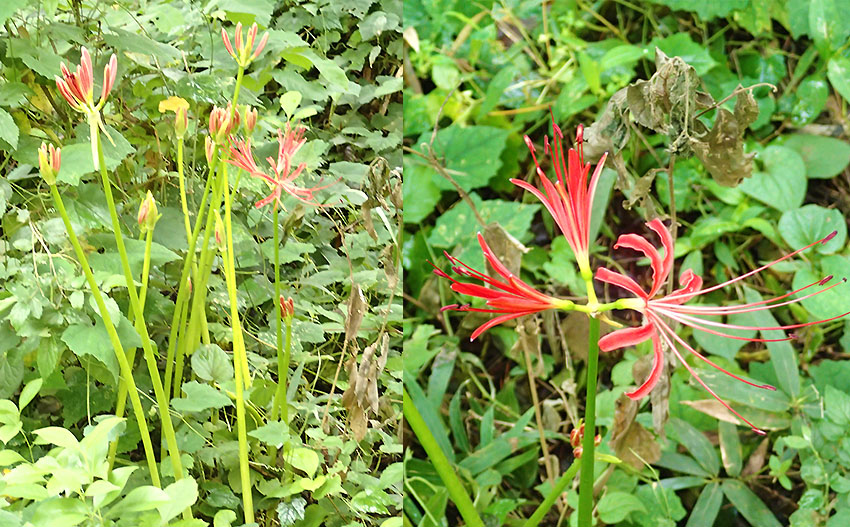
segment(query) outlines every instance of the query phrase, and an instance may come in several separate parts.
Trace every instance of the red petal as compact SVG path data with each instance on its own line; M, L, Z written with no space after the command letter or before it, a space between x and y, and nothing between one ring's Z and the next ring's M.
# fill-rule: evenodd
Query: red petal
M632 346L644 341L648 338L653 337L655 333L655 329L653 325L649 324L645 324L641 326L625 328L610 333L602 337L599 341L599 347L601 351L606 352L628 346Z
M648 298L647 293L641 289L639 285L632 279L622 274L611 271L604 267L601 267L596 270L595 279L612 284L627 290L636 296L645 300Z
M651 266L653 271L652 275L652 286L647 296L650 298L654 297L666 278L665 273L664 264L657 249L653 246L642 236L635 234L624 234L619 237L613 248L626 247L641 252L650 259Z
M647 395L654 387L660 378L663 367L663 355L660 341L654 331L652 338L654 353L652 369L649 376L643 384L634 391L624 393L629 397L634 400L640 399Z

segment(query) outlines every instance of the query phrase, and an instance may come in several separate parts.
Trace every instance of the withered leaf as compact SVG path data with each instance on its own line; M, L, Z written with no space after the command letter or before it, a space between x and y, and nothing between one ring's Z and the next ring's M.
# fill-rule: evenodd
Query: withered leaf
M355 283L352 287L351 294L349 299L347 316L345 323L345 340L349 341L355 338L359 329L368 306L364 295L359 285Z
M348 413L349 425L356 440L360 441L364 438L368 428L368 413L377 414L379 410L378 377L385 367L388 356L389 337L385 333L379 341L369 346L364 350L359 366L354 355L347 361L346 368L349 374L349 385L342 397L342 402ZM379 355L375 356L377 350Z
M502 263L513 273L518 276L520 273L522 255L530 251L525 246L503 228L500 224L493 222L486 226L483 234L487 243ZM494 274L488 263L491 276Z
M635 420L639 404L622 394L616 402L615 416L612 432L611 447L620 459L637 469L641 469L646 463L653 463L659 460L661 455L660 446L651 433Z

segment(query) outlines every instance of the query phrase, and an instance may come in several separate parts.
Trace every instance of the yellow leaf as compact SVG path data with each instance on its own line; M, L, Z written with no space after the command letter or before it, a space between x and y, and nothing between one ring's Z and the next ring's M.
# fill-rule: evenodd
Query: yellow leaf
M162 100L159 104L159 112L164 113L171 111L176 112L178 108L182 107L188 111L189 103L185 100L179 97L171 96L166 99Z

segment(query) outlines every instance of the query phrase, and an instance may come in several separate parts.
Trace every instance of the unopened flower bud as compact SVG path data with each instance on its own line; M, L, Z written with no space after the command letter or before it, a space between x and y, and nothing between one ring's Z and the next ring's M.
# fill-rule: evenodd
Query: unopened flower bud
M175 115L175 121L174 125L176 137L179 139L183 139L187 130L188 126L188 116L185 107L181 106L177 108Z
M285 299L282 295L279 298L279 303L281 318L291 318L294 314L294 300L290 297Z
M570 443L574 448L579 446L581 443L581 437L579 434L579 430L575 427L570 433Z
M212 163L212 159L214 152L215 144L210 136L206 136L205 141L205 152L208 165Z
M225 229L219 213L217 209L215 212L215 228L214 233L216 245L221 252L226 252L226 246L224 237Z
M51 143L48 147L44 142L38 150L39 164L40 174L49 185L54 185L56 181L56 176L59 171L61 163L61 149L54 147Z
M245 130L248 135L252 134L257 124L258 114L257 110L250 107L246 107L245 113L244 126Z
M577 446L579 447L574 448L573 453L574 457L578 459L579 457L580 459L583 451L583 449L581 446Z
M141 231L144 232L152 231L160 216L158 213L157 206L151 191L147 191L146 197L142 202L139 209L137 220Z

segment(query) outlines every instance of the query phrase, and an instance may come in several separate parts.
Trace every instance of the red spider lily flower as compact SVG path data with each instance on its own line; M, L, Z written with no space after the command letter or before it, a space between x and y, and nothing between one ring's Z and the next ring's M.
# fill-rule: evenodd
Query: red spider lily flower
M645 291L631 278L603 267L597 269L595 279L621 287L638 297L624 302L626 307L641 312L644 316L644 325L615 331L602 337L599 342L600 350L604 352L636 344L647 339L652 339L654 351L652 370L645 382L634 391L625 394L634 400L647 396L659 380L663 365L662 340L700 385L726 408L760 434L765 434L733 409L708 386L685 360L679 350L679 345L707 364L728 375L747 384L760 388L775 390L773 386L753 383L724 369L697 351L674 332L664 318L689 326L696 330L740 340L756 342L771 342L793 340L795 335L777 339L750 338L727 334L723 331L740 329L753 330L789 330L818 324L841 318L850 312L827 319L812 322L770 327L743 326L717 322L699 317L717 315L726 315L765 310L794 303L829 290L847 280L791 300L784 300L810 287L824 285L831 280L830 276L801 288L767 300L732 306L687 306L683 304L698 296L714 291L758 273L815 245L829 241L837 232L745 274L702 290L702 278L686 269L679 278L681 288L666 296L655 298L673 268L673 243L671 235L660 220L654 219L646 225L660 237L665 253L663 259L657 249L644 238L636 234L621 235L613 248L625 247L641 252L649 259L652 270L652 284L649 291Z
M579 124L576 134L576 148L571 148L565 155L563 144L563 133L552 117L552 122L554 138L551 146L546 135L544 146L544 153L551 156L557 179L554 183L547 178L538 161L535 148L529 137L525 135L524 140L532 155L536 168L536 172L543 186L542 192L531 184L519 179L510 179L514 184L534 194L544 205L552 216L574 252L579 267L586 279L590 280L589 247L589 237L592 207L595 191L607 154L603 155L589 179L590 163L585 164L583 158L583 126Z
M234 129L238 128L240 121L240 116L238 110L234 109L229 102L226 108L222 108L214 106L210 113L209 120L209 132L217 144L222 144Z
M470 341L474 340L485 331L506 321L546 310L567 308L572 305L571 301L554 298L539 292L509 271L488 246L483 236L479 232L478 240L486 259L502 280L491 277L470 267L452 255L444 253L451 263L453 272L468 277L490 286L460 282L435 266L434 274L452 281L451 289L457 293L485 299L487 308L475 308L468 305L453 304L445 306L440 310L469 311L498 314L499 315L480 326L471 334Z
M237 24L234 35L235 43L235 50L231 43L228 35L223 27L221 31L223 42L228 52L236 61L241 67L245 68L254 60L258 57L268 40L269 35L266 31L254 51L254 43L259 28L255 22L248 30L247 38L243 46L242 26L241 22Z
M290 318L294 316L294 300L290 297L286 298L285 299L283 295L279 295L279 303L280 315L282 319Z
M102 90L99 102L95 105L93 98L93 69L90 54L84 46L81 50L81 63L77 67L76 72L71 72L63 61L61 65L62 79L58 75L55 78L58 90L74 110L87 114L99 111L103 106L114 84L117 72L117 58L114 52L104 69Z
M52 144L47 145L43 142L38 151L40 173L44 180L50 185L55 184L56 178L61 166L61 148L55 148Z
M333 184L309 188L296 186L292 182L306 169L306 164L302 163L293 170L291 164L292 158L305 141L304 134L305 128L297 128L294 132L288 124L285 132L278 130L279 153L277 160L271 157L266 158L272 170L274 177L269 176L256 165L251 147L250 139L244 140L231 139L234 145L230 149L232 159L227 162L242 169L254 176L262 179L273 189L270 195L255 203L255 207L259 208L274 202L281 206L280 199L282 192L286 192L300 201L315 206L326 206L316 201L315 192L327 188Z

